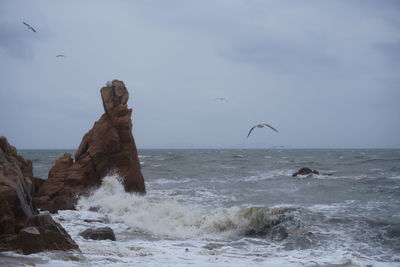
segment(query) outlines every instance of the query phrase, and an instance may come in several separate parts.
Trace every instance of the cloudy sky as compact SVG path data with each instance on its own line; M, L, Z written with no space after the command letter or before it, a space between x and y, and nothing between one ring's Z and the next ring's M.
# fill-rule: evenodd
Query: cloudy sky
M85 134L103 112L99 90L108 80L119 79L124 81L130 93L129 106L133 108L133 134L139 148L268 148L282 146L290 148L400 148L400 1L337 0L327 1L210 0L194 1L189 0L87 1L40 1L0 0L0 135L5 135L16 148L76 148ZM271 123L280 133L265 128L256 130L246 139L249 129L256 123ZM37 32L32 32L23 25L23 20L33 26ZM227 102L214 102L217 97L226 97ZM57 58L56 54L65 54L67 58Z

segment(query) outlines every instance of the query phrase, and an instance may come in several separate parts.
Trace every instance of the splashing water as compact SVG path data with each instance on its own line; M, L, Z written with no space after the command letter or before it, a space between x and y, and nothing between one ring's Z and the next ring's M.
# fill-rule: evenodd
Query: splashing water
M94 206L99 208L99 212L107 214L111 222L123 222L131 227L135 230L138 230L158 236L166 236L174 238L224 238L249 234L263 234L267 232L269 228L274 226L291 217L285 215L293 209L274 209L270 210L262 207L254 207L243 209L237 207L209 209L193 205L178 202L173 199L168 199L160 200L145 196L125 192L123 186L119 181L118 177L114 176L109 176L104 178L101 187L89 196L81 198L76 207L81 210L87 210Z

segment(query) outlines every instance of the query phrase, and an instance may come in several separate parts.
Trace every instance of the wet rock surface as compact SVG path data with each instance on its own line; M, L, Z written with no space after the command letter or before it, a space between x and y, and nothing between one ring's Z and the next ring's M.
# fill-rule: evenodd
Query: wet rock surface
M26 160L17 154L17 150L9 144L6 138L2 136L0 139L0 236L7 235L12 235L17 233L21 230L26 219L31 216L37 213L32 201L31 193L33 189L32 182L33 177L32 170L32 161Z
M79 247L66 231L59 223L55 222L49 214L42 214L31 216L26 223L24 228L15 236L9 239L9 243L14 250L20 251L24 254L30 254L40 252L46 250L63 250L78 249Z
M105 240L110 239L108 240L116 241L115 235L113 231L110 227L103 227L99 228L91 228L87 229L79 234L81 236L86 239L101 240Z
M305 167L300 169L299 170L291 175L294 177L296 177L298 175L302 175L315 174L319 175L320 173L318 171L310 169L311 168Z

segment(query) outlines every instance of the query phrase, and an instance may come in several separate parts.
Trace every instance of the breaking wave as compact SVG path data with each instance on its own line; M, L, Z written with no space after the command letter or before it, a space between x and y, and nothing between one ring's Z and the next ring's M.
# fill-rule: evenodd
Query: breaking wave
M172 198L167 198L162 200L125 192L123 186L115 176L109 176L104 178L101 186L88 197L83 197L78 201L77 208L81 210L88 210L94 207L107 216L110 221L115 223L122 222L130 227L132 231L139 231L153 235L174 238L211 238L216 239L232 237L273 235L274 237L285 238L292 232L298 231L302 224L294 217L294 213L298 208L289 207L268 209L263 207L254 207L244 208L236 207L211 209L176 201Z

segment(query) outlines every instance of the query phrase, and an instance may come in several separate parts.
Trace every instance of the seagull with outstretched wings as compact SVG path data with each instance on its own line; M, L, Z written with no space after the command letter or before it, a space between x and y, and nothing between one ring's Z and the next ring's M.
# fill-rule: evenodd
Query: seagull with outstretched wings
M66 58L66 56L62 54L60 54L55 57L59 57Z
M27 26L27 28L31 30L36 33L36 31L32 26L25 22L22 23Z
M259 128L268 127L277 132L279 131L277 130L270 125L268 124L258 124L254 126L250 129L250 130L247 137L249 137L251 133L255 128Z

